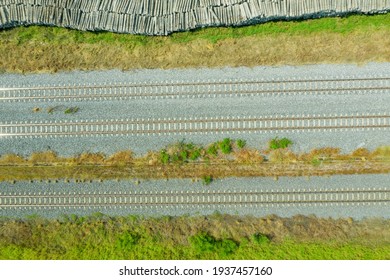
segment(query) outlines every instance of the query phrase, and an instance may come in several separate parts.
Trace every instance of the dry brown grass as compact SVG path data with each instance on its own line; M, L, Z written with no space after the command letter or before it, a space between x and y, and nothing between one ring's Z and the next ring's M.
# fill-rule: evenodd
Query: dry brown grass
M281 149L271 150L269 153L269 160L270 162L279 163L292 163L297 162L298 158L298 156L290 150L287 148L283 149Z
M133 152L129 150L125 150L127 151L120 151L114 154L108 158L105 162L110 165L117 165L122 166L129 165L133 163Z
M207 155L195 161L178 161L162 164L159 153L151 151L141 157L133 157L133 153L129 150L119 152L107 158L103 153L85 153L73 158L60 158L52 151L33 153L28 160L13 154L2 156L0 160L0 181L58 179L67 178L93 180L98 179L127 179L132 178L155 179L180 178L200 178L210 175L214 178L234 177L263 176L277 177L282 176L319 176L339 174L377 174L390 172L390 147L381 147L371 152L364 149L359 149L350 154L340 154L340 149L332 147L313 149L310 153L296 154L288 149L279 149L268 151L268 161L264 162L265 158L258 150L249 148L235 149L231 154L214 156Z
M262 156L258 150L244 148L242 149L236 149L234 152L235 161L239 163L248 163L246 164L255 163L261 163L264 161L264 157Z
M307 35L291 35L287 34L269 35L257 35L234 39L235 38L223 39L213 43L205 39L196 39L186 43L177 43L163 37L154 43L130 47L119 42L107 44L103 42L90 44L73 42L68 44L53 44L46 42L29 41L19 44L13 41L4 40L0 45L0 70L8 72L52 72L79 69L86 70L119 68L120 69L161 68L211 67L232 66L287 65L330 63L356 63L361 64L373 61L390 61L390 30L381 30L373 32L352 32L347 34L333 33L318 33Z
M20 165L27 164L27 160L24 158L18 155L14 154L7 154L0 157L0 165Z
M326 160L331 159L339 159L341 149L339 148L330 147L326 147L324 148L314 149L312 150L308 153L304 153L298 156L299 160L309 162L313 160L314 159Z
M390 160L390 146L382 146L373 151L370 155L371 158L385 160L387 161Z
M58 158L56 153L53 151L47 151L45 152L36 152L32 153L28 161L32 164L35 165L48 165L59 163L63 161L62 159Z
M100 153L82 153L82 154L75 158L74 160L76 164L81 165L102 165L105 163L106 157L104 154Z

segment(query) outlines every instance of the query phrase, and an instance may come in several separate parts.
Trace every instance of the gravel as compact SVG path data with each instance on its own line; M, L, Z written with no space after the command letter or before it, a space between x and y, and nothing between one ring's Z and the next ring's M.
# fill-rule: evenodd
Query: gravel
M330 93L318 95L262 96L229 96L168 99L134 99L113 101L31 102L27 103L1 102L0 119L2 123L28 121L27 122L140 118L220 117L279 116L309 114L366 114L389 113L390 103L390 95L385 91L374 91L366 93ZM141 136L92 136L57 138L23 138L14 139L0 138L0 154L13 153L27 155L34 151L51 149L57 151L60 155L69 156L87 151L111 154L117 151L130 148L137 154L143 154L149 150L158 149L168 144L184 139L198 143L205 144L227 137L246 139L249 146L260 148L264 148L268 140L276 136L290 137L294 143L293 149L298 152L325 146L338 146L346 153L360 147L373 149L381 145L389 145L390 130L354 131L324 131L247 133L237 134L229 133ZM167 70L142 70L123 72L117 70L98 72L77 72L53 74L0 75L0 88L74 84L162 83L173 81L231 80L286 80L365 77L389 77L390 63L373 63L362 66L348 65L321 65L243 68ZM32 108L37 107L46 109L58 105L69 107L76 106L80 108L79 112L73 115L64 115L63 110L50 114L46 112L33 113Z
M235 97L160 99L152 99L112 101L48 102L17 103L0 102L0 122L21 121L36 121L110 119L135 118L229 116L269 116L299 114L358 114L389 113L390 97L387 92L375 91L367 93L311 95ZM344 152L349 152L359 147L373 149L381 145L389 145L390 130L356 131L349 130L325 132L314 131L277 133L273 132L245 134L219 133L203 135L119 136L96 136L53 138L20 138L14 139L0 138L0 154L13 153L27 155L34 151L52 149L65 156L74 155L85 151L110 153L129 148L140 154L183 139L204 144L226 137L246 139L249 146L263 149L269 139L278 136L291 138L294 143L293 150L298 151L306 151L313 148L328 146L341 147ZM169 70L141 70L126 72L117 71L60 73L58 74L0 75L0 96L2 88L68 84L164 83L171 81L234 80L285 80L366 77L389 77L390 63L373 63L362 66L350 65L327 65L241 68ZM382 217L389 218L388 203L381 205L358 205L290 206L257 208L245 207L239 208L229 207L220 209L210 208L165 208L141 209L129 211L124 209L83 209L45 210L37 212L28 210L0 210L0 214L19 217L36 213L50 217L73 213L83 215L98 211L113 215L139 214L157 216L161 215L208 214L218 211L224 213L261 216L271 214L290 216L298 214L313 214L323 217L344 217L348 216L358 219L365 217ZM357 175L353 176L314 177L309 180L305 178L280 178L278 182L270 178L232 178L217 181L207 188L239 190L259 188L268 189L276 188L293 189L304 188L377 187L389 187L389 175ZM143 181L139 187L132 182L119 182L109 181L101 183L71 184L60 182L55 184L18 182L16 184L0 183L1 192L18 191L95 191L114 190L123 191L131 189L150 190L164 189L169 190L206 188L199 183L192 183L188 180L172 180L168 181ZM46 113L32 113L32 108L37 106L45 108L54 105L79 106L81 111L74 115L65 115L60 111L51 115Z

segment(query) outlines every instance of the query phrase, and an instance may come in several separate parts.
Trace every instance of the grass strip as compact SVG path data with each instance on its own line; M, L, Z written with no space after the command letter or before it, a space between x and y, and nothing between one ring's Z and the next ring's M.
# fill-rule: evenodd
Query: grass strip
M300 216L285 218L274 216L258 218L250 216L245 217L215 214L211 216L144 218L138 216L120 217L109 217L98 213L89 217L67 216L57 219L45 219L38 217L32 217L25 219L14 219L6 218L0 219L0 259L274 259L278 260L295 259L390 259L390 220L376 219L357 221L350 219L330 219Z
M0 72L53 72L79 69L84 70L92 70L117 68L125 70L143 68L167 68L245 66L293 64L344 63L364 63L372 61L390 61L390 14L362 15L294 21L279 21L242 27L229 27L207 28L192 31L176 33L165 37L156 37L105 32L86 32L55 27L34 26L14 28L0 31Z

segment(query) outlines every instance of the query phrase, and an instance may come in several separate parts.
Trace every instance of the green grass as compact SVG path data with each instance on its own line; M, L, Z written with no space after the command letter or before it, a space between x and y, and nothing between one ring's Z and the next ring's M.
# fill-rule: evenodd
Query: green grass
M389 49L390 35L390 13L380 15L353 15L346 17L340 17L295 21L278 21L242 27L224 27L206 28L185 32L180 32L167 36L148 36L102 32L87 32L55 27L36 26L20 27L0 31L0 73L32 73L84 70L120 69L125 70L145 68L161 68L165 69L209 67L244 66L250 67L262 65L292 65L334 63L366 63L376 61L390 61Z
M238 27L213 27L184 32L174 33L165 38L174 43L185 43L199 39L204 39L209 41L214 44L220 40L232 38L240 38L250 36L268 36L284 34L293 35L309 35L315 33L327 32L344 34L356 31L365 31L375 29L390 29L390 14L381 14L379 15L352 15L344 17L334 17L308 20L288 21L278 21L248 26ZM131 48L138 46L144 46L149 44L158 45L164 42L163 37L155 37L139 35L119 34L108 32L86 32L57 27L35 26L19 27L0 32L0 41L6 40L15 42L19 44L23 44L27 42L40 42L54 44L72 43L93 44L99 43L110 44L124 44Z
M221 215L216 215L205 217L180 217L142 218L137 216L119 217L109 217L99 214L90 217L66 216L60 219L50 220L36 217L20 220L0 219L0 259L277 259L390 259L390 245L388 233L389 222L383 221L376 229L380 238L367 228L370 224L328 219L327 221L315 218L292 218L285 220L278 218L268 218L264 228L264 218L256 218ZM302 232L302 236L309 235L309 239L303 241L292 229L298 226L302 228L302 222L310 224L315 231L324 231L324 240L315 239L310 232ZM360 238L348 238L349 231L340 233L343 238L337 238L341 226L348 229ZM274 238L256 231L262 229L266 231L274 231ZM283 228L280 232L275 232L276 228Z

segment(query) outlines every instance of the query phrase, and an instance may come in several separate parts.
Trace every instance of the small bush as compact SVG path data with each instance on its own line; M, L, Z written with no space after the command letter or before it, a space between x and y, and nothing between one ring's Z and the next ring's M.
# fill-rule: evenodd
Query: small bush
M186 150L182 150L181 152L180 150L180 157L182 161L187 161L188 157L188 152Z
M238 139L236 142L238 148L242 149L243 148L246 146L246 141L242 139Z
M219 147L222 153L225 154L230 154L232 150L232 142L230 138L226 138L224 139L220 142L219 143Z
M291 139L285 138L278 139L278 137L274 137L269 143L269 148L273 150L279 149L283 149L288 147L294 143L290 140Z
M216 241L215 238L206 233L200 233L198 234L190 237L189 240L190 243L193 248L197 253L201 253L214 251L216 246L215 245Z
M217 156L218 154L218 148L216 144L213 144L209 146L207 150L207 154L214 156Z
M201 149L197 149L193 151L190 155L190 159L192 160L196 160L201 157Z
M257 234L252 235L252 239L254 243L261 245L264 244L268 244L270 242L270 238L267 235L259 233L255 233Z
M168 164L170 159L170 157L166 150L164 149L163 148L160 152L160 159L161 163L166 164Z
M195 160L202 156L202 147L196 145L192 143L186 143L182 141L181 141L164 149L160 151L160 160L164 163L172 162L173 163L180 163L187 162L190 160Z
M140 238L141 237L137 234L129 232L125 232L118 237L116 244L117 249L126 251L132 249L132 247L136 245L138 242Z
M321 165L321 161L317 158L313 158L311 161L311 164L314 166L320 166Z
M67 114L73 114L78 112L79 111L79 107L70 107L66 109L65 109L64 113Z
M218 253L218 256L225 257L234 252L238 248L238 244L232 240L228 239L217 240L212 236L206 233L200 233L190 237L189 240L191 246L197 254L212 253Z
M202 178L203 185L210 185L212 181L213 181L212 176L208 175L204 176Z

